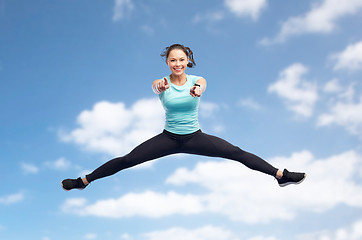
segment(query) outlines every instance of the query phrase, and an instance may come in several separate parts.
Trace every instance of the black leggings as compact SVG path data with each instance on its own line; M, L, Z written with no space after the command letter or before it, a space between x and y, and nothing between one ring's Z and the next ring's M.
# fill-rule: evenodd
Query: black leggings
M95 170L91 174L86 175L86 179L91 182L97 179L112 175L122 170L145 162L172 154L180 153L184 153L208 156L213 157L220 157L238 161L251 169L259 171L276 177L277 169L259 157L255 155L242 150L239 147L235 146L220 138L210 135L204 133L200 130L190 134L181 135L172 133L165 130L162 133L144 142L135 148L128 154L122 157L115 158L107 162Z

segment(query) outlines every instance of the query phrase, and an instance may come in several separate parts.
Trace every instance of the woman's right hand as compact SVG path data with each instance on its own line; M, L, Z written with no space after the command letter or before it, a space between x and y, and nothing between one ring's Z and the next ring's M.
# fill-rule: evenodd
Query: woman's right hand
M158 83L157 87L159 91L159 92L163 92L167 90L169 88L169 84L167 79L165 76L162 82L162 80Z

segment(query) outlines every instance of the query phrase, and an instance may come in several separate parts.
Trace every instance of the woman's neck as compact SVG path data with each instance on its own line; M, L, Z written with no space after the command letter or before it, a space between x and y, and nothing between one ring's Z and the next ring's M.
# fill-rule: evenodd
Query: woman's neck
M170 80L173 84L177 85L181 85L180 86L184 84L186 84L184 83L188 80L187 79L185 72L184 74L178 76L176 75L171 74L170 76Z

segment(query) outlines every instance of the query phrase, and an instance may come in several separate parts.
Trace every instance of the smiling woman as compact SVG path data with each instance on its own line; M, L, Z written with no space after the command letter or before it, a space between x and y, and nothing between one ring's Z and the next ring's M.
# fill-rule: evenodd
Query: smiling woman
M218 137L203 133L200 128L198 118L198 111L200 99L206 88L206 81L203 77L185 74L187 67L194 67L195 63L191 49L180 44L175 44L166 48L161 56L166 57L166 62L172 74L152 82L152 87L154 91L158 96L162 104L166 114L166 121L164 131L156 136L144 142L135 148L129 153L124 156L115 158L107 162L83 178L73 179L66 179L62 181L62 185L65 190L78 189L83 189L92 181L112 175L124 169L132 167L141 163L173 154L184 153L214 157L220 157L240 162L249 168L275 177L281 187L291 184L299 184L305 179L306 173L290 172L285 169L282 171L276 168L261 158L243 150Z
M188 58L189 62L187 62L187 67L191 68L195 66L196 66L196 64L193 57L193 53L191 49L180 44L174 44L169 47L166 47L165 51L161 54L161 57L165 57L166 58L166 62L167 64L167 60L172 61L176 60L173 58L175 57L169 57L170 54L172 50L181 50ZM179 56L184 60L186 60L182 54Z

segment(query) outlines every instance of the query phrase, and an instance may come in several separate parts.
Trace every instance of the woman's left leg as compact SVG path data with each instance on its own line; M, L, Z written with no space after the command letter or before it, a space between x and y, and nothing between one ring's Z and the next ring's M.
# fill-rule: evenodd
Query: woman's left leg
M245 151L236 146L233 145L221 138L203 133L202 131L198 131L187 141L183 144L184 152L186 153L216 157L220 157L228 159L235 160L243 164L249 168L276 177L278 169L274 167L270 164L261 158L251 153Z

